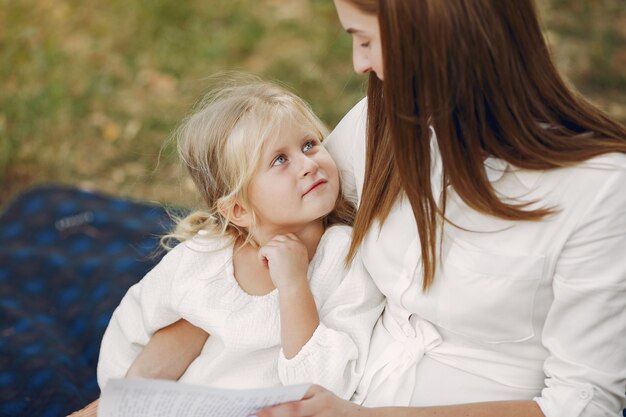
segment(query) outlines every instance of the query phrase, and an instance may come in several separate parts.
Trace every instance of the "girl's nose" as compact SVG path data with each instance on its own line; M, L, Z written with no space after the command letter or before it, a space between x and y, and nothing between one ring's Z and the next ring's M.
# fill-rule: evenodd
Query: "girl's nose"
M310 174L315 174L317 171L319 167L318 163L313 159L305 155L302 155L301 170L301 176L304 177L309 175Z

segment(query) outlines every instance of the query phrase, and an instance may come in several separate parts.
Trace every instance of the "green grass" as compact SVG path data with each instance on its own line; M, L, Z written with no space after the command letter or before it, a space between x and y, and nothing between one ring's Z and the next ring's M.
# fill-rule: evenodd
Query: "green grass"
M188 205L195 201L193 190L179 170L171 146L162 148L176 125L208 88L210 75L229 70L252 72L267 78L280 80L306 99L331 128L364 93L365 79L352 74L351 41L339 26L331 0L234 0L215 2L192 0L107 0L0 0L0 206L25 187L44 182L71 184L138 199ZM608 0L584 6L579 1L553 0L541 4L559 68L585 93L614 116L626 121L626 58L624 14L619 7L621 0Z

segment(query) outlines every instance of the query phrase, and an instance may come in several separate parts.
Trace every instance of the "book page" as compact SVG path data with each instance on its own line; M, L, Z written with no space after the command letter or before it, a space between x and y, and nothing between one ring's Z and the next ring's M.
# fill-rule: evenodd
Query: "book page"
M98 417L248 417L265 408L285 402L300 400L309 388L311 384L304 384L271 388L247 390L235 390L210 388L203 386L186 384L172 381L139 379L117 379L109 381L102 393L98 410Z

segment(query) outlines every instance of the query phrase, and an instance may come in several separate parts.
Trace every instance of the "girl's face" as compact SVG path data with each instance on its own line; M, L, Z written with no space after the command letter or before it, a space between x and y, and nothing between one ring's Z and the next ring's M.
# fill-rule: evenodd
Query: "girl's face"
M259 165L248 187L249 200L256 217L257 229L263 228L265 233L283 233L296 232L303 227L329 214L334 208L339 195L339 180L337 168L332 158L317 138L310 135L295 123L288 121L283 123L276 137L264 145Z
M380 80L384 78L383 69L382 50L378 20L377 15L365 13L359 9L348 0L334 0L335 5L339 19L342 25L347 32L352 35L353 41L353 60L354 68L357 73L362 74L373 71Z

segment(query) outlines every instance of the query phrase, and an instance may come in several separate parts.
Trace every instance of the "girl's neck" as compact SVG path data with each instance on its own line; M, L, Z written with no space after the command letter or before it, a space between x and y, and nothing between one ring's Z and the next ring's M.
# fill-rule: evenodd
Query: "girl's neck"
M295 234L298 238L305 246L307 248L309 261L311 260L316 251L317 247L325 229L322 218L299 227L283 228L270 228L258 227L254 237L255 242L261 247L277 235L283 235L291 233Z

